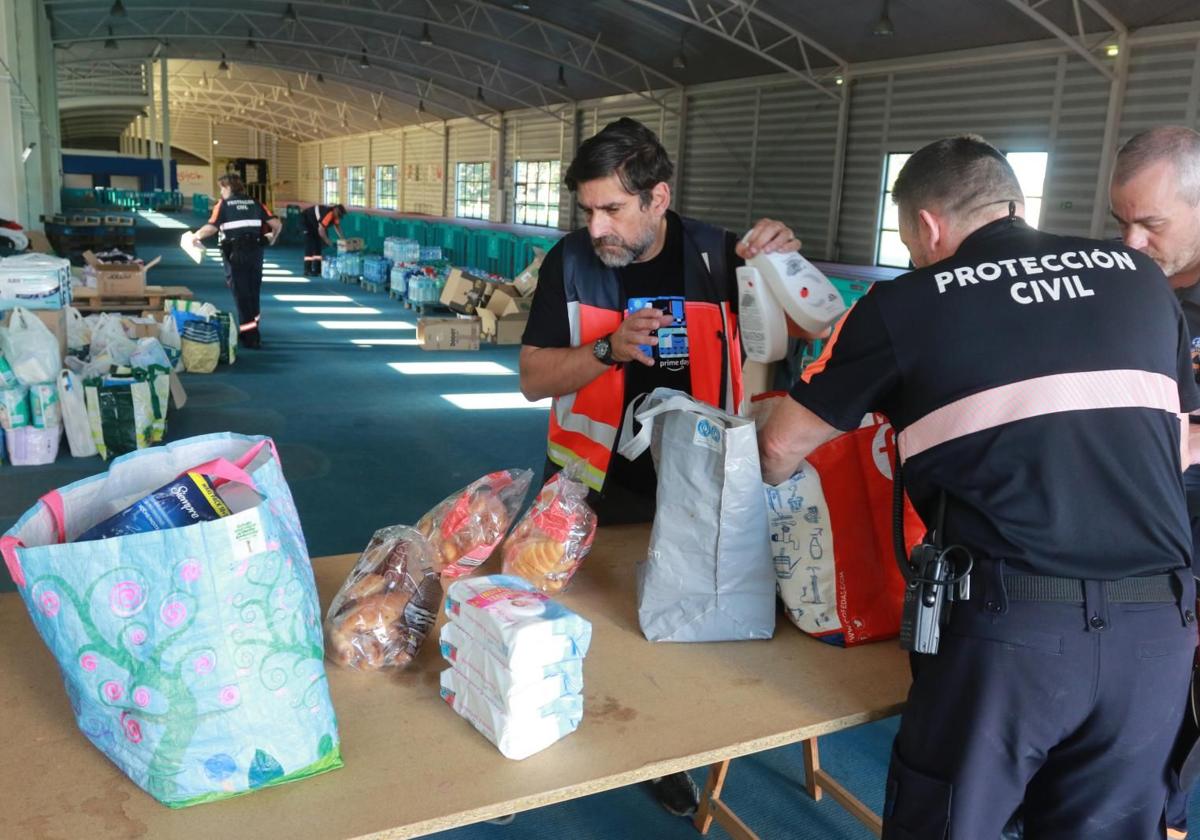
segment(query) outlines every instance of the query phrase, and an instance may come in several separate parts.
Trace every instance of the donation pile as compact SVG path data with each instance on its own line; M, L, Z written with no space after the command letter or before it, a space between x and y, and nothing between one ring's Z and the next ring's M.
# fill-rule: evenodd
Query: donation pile
M537 753L574 731L582 718L582 662L590 643L592 630L590 622L556 603L525 580L507 574L459 579L449 585L444 605L449 620L441 630L441 652L452 667L441 673L441 695L444 701L493 743L507 759L521 760Z
M56 380L62 365L59 340L34 313L20 307L11 311L7 328L0 328L0 438L4 441L11 463L17 466L51 464L57 458L63 423Z

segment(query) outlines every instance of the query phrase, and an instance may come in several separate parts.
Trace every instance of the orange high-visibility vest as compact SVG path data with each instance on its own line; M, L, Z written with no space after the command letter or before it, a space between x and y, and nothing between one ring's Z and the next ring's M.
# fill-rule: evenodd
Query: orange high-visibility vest
M732 267L727 260L727 232L719 227L681 217L684 252L685 308L692 396L735 415L740 408L743 392L740 334L729 296L736 293ZM625 370L615 365L577 392L553 399L549 423L548 458L561 467L576 461L585 461L584 482L597 492L602 492L621 427L625 390ZM564 237L560 244L572 347L587 345L616 331L623 319L625 305L616 271L605 266L595 254L587 229L580 229Z

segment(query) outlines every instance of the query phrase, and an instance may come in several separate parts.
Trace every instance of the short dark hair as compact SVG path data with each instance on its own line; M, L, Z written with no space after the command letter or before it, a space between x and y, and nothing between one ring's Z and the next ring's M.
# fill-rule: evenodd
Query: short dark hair
M1148 165L1165 160L1171 162L1174 167L1180 197L1191 206L1200 205L1200 133L1186 126L1160 126L1141 132L1130 139L1118 150L1112 178L1120 186Z
M245 189L241 176L235 173L226 173L219 176L217 180L220 185L228 186L233 193L242 193Z
M648 206L654 185L671 180L674 169L667 152L654 132L643 124L631 118L624 117L606 125L602 131L583 142L564 177L565 184L571 192L577 191L579 184L616 174L627 193L638 196L643 207Z
M336 214L340 218L346 216L346 209L344 205L340 204L336 204L333 208Z
M925 146L909 157L895 181L892 196L902 213L911 217L919 210L936 208L950 215L971 215L989 205L1010 201L1024 203L1024 196L1014 171L1002 153L978 135L961 135L936 141Z

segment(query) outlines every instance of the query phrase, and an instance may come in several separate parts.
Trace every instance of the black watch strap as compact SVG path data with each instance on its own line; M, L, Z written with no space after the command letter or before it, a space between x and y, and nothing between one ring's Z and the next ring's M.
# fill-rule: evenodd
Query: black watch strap
M612 355L611 334L610 334L594 341L592 349L594 357L599 361L610 366L614 366L618 364Z

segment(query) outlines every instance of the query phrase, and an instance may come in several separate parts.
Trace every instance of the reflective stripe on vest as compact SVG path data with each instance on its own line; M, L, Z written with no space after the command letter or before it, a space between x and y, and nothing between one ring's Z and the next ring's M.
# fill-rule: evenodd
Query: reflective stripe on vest
M548 459L562 467L576 461L585 461L584 482L599 493L603 488L623 418L625 371L614 366L576 392L553 399L547 449ZM720 301L685 300L691 388L695 398L734 414L738 412L743 392L740 339L735 315L726 297L731 284L728 278L705 279ZM625 313L599 304L616 300L612 289L583 287L567 289L571 347L584 346L616 331ZM684 219L685 248L696 246L705 267L713 264L708 252L725 246L723 230ZM564 245L564 283L571 272L574 278L605 280L593 267L567 265L573 257ZM724 267L723 255L716 257L716 266ZM585 256L593 255L588 241ZM573 290L580 299L571 299Z

